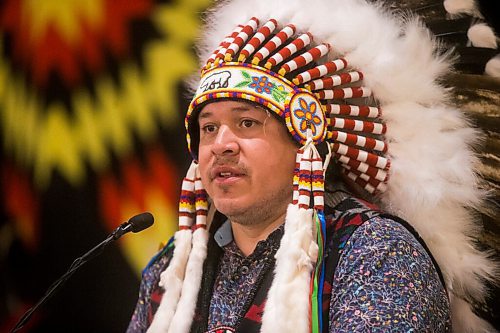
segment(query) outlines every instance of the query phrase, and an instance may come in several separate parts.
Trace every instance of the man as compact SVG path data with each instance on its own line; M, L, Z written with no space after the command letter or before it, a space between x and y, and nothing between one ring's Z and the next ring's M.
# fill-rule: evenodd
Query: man
M269 234L283 224L288 205L292 200L292 185L291 181L295 167L295 159L298 147L291 139L285 127L268 112L255 105L229 100L209 104L203 108L198 117L200 132L199 157L200 173L206 190L218 211L223 213L231 222L232 232L236 244L245 256L251 255L259 241L266 239ZM278 169L281 172L271 172Z
M473 314L465 300L472 295L481 301L480 275L490 279L495 269L482 254L472 247L466 235L472 231L466 207L479 202L479 194L472 169L473 156L466 143L474 136L457 111L444 106L444 91L435 81L447 69L445 59L434 57L434 45L416 22L401 26L379 9L360 1L316 1L306 6L301 2L236 0L219 6L208 18L208 29L201 49L202 74L186 119L189 147L194 159L183 184L180 202L179 229L172 242L159 253L144 272L139 299L128 332L273 332L450 331L452 323L456 332L488 329L487 324ZM406 218L412 225L354 196L360 196ZM324 196L323 182L329 191ZM382 107L386 117L379 118Z

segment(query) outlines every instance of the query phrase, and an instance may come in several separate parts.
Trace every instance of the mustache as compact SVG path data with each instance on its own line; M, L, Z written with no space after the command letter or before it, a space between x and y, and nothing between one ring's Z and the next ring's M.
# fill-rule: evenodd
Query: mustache
M232 157L218 156L213 160L211 164L209 169L212 169L216 167L228 167L237 169L240 173L248 175L249 173L249 169L247 165L239 160Z

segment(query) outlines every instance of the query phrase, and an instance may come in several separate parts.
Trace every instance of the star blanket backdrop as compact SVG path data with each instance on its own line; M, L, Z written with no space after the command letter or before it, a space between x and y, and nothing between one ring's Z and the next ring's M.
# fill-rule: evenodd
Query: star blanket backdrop
M50 285L69 268L72 261L103 240L111 231L137 213L150 210L157 223L139 234L129 234L110 246L99 256L78 270L56 295L36 312L25 331L40 332L123 332L130 318L137 296L141 270L162 243L172 235L177 225L177 210L180 181L189 163L184 142L183 116L188 104L182 81L186 76L196 72L197 64L192 47L201 23L198 14L209 5L209 0L88 0L3 0L0 4L0 86L1 182L2 204L0 224L0 332L7 332L25 311L36 303Z

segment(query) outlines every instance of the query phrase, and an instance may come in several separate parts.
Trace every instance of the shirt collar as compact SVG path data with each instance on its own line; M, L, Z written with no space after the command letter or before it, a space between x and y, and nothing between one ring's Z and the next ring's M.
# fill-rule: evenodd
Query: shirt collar
M269 248L271 249L279 247L279 244L284 232L284 224L283 224L275 230L270 234L266 240L259 241L254 252L253 252L251 256L255 256ZM220 248L229 249L228 245L230 245L233 241L232 227L228 218L217 230L214 235L214 239ZM235 244L234 247L237 253L239 250Z
M227 219L217 230L215 233L214 238L217 244L222 248L224 247L233 241L233 237L231 224L229 220Z

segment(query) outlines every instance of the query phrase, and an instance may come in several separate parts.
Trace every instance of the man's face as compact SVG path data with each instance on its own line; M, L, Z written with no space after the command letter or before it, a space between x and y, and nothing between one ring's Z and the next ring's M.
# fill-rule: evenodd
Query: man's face
M198 118L200 133L200 139L198 155L202 183L218 210L227 216L234 222L246 225L257 224L283 214L292 197L292 183L297 147L288 134L284 125L263 109L247 102L231 101L221 101L208 104L201 111Z

